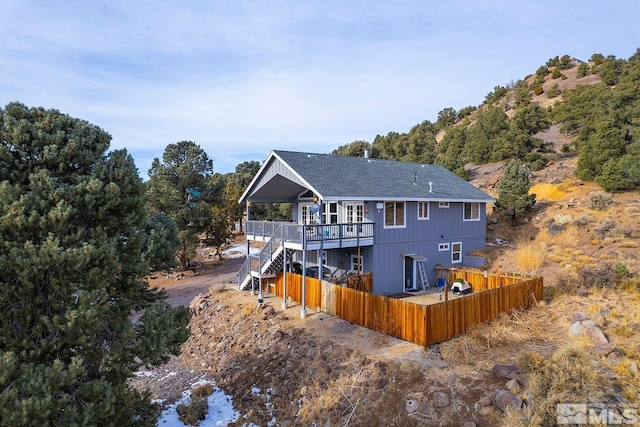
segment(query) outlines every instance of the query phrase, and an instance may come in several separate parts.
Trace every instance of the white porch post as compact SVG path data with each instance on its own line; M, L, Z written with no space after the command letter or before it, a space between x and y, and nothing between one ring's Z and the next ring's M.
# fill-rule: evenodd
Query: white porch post
M307 259L306 253L306 249L303 249L303 262L302 260L303 267L302 265L303 270L302 281L301 314L301 318L305 319L306 315L306 310L305 303L306 291L305 293L306 287L306 257Z
M284 245L284 239L282 243L283 247L283 296L282 309L285 310L287 309L287 251L285 246Z
M250 208L251 202L247 201L246 206L246 214L245 231L245 235L247 235L247 232L246 227L248 222L250 218ZM248 260L249 259L250 253L250 241L251 240L247 239L247 250L246 254Z

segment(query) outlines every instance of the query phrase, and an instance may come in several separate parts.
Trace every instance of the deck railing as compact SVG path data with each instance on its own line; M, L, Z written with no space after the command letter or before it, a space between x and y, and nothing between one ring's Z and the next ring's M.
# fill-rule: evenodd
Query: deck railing
M341 244L343 240L352 240L369 239L374 237L374 223L370 222L330 224L321 224L303 225L287 222L254 221L250 220L245 223L245 234L264 239L271 238L280 227L281 232L281 241L285 241L300 244L309 244L337 242Z

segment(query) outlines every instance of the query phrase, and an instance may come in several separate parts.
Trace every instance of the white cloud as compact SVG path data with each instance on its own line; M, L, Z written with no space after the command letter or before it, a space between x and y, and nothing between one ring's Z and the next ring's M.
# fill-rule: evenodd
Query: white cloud
M217 171L228 172L244 160L262 159L273 148L328 151L357 139L369 140L391 131L404 132L426 119L433 121L441 108L477 105L493 87L533 72L550 57L567 53L585 59L595 52L628 57L636 51L635 18L640 10L636 2L616 2L603 9L601 2L586 0L577 5L569 3L454 0L446 3L341 1L303 2L196 1L187 3L174 1L46 2L8 0L0 17L0 105L17 99L25 104L55 108L98 125L113 135L113 148L128 147L144 177L153 157L161 157L166 144L189 139L201 145L214 160Z

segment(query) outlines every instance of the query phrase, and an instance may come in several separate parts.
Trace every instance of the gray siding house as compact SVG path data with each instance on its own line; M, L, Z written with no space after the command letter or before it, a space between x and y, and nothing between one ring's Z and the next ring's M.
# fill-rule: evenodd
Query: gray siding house
M495 200L445 168L430 164L417 164L363 157L352 157L276 150L271 152L238 202L247 204L246 234L248 242L255 240L268 242L262 252L250 255L237 276L241 289L261 277L271 277L294 264L306 268L324 266L333 274L373 272L373 294L390 295L436 285L435 265L460 264L478 268L485 260L470 254L485 247L486 229L486 204ZM251 221L251 204L275 202L292 203L293 217L291 222Z

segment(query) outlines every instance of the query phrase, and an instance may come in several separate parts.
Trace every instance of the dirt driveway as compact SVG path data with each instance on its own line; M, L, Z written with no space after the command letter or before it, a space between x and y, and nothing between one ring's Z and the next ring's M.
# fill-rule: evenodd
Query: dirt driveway
M174 306L188 306L193 299L200 294L205 293L214 285L228 284L234 281L238 272L244 261L244 257L237 258L229 258L215 264L211 269L207 269L198 275L183 278L178 280L174 277L157 277L149 281L152 287L156 286L166 291L168 295L166 302Z

